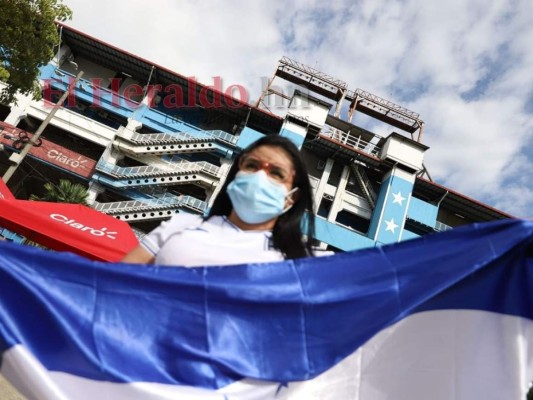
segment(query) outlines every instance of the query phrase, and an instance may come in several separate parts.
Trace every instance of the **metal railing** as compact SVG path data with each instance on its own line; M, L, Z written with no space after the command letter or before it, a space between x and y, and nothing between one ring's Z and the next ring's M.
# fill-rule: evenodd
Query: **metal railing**
M439 232L442 232L448 230L453 229L452 227L445 224L441 222L437 221L436 221L434 229Z
M97 165L96 169L109 175L119 178L131 178L154 177L159 177L203 172L204 173L215 177L219 177L220 168L205 161L197 162L193 162L183 161L175 163L168 163L173 168L166 170L153 166L144 166L122 167L107 163L101 159Z
M191 142L208 141L210 138L199 138L188 133L184 132L176 132L174 133L156 133L146 134L136 133L132 136L131 141L137 144L145 145L162 144L170 144L186 142Z
M202 214L207 208L207 203L203 201L188 195L178 196L170 193L166 193L162 196L157 198L138 200L132 200L115 202L101 203L95 202L92 207L99 211L112 215L134 212L162 210L175 209L181 207L187 207Z
M352 164L352 170L354 173L362 191L373 210L377 200L377 196L366 173L364 169L355 164Z
M197 127L193 125L161 111L156 108L150 108L151 113L157 114L163 117L166 122L165 125L171 125L175 122L190 128L191 131L196 131L200 133L207 133L219 140L229 143L234 144L237 142L237 138L235 136L228 133L220 130L202 131ZM151 119L155 121L153 118L148 117L148 119ZM177 132L178 135L183 132ZM166 134L172 134L171 132Z
M379 156L382 149L375 144L364 140L359 136L353 136L348 133L342 131L338 129L332 127L328 125L325 125L323 130L318 135L329 138L341 143L349 147L359 150L363 151L374 156ZM375 134L375 138L380 139L380 137Z
M233 145L237 143L238 139L236 136L221 130L211 130L209 131L203 131L205 132L219 140Z
M207 208L207 203L205 202L190 196L183 196L181 199L181 205L185 206L192 209L200 212L201 213L205 212Z
M137 144L143 145L164 144L170 144L188 142L207 142L214 139L226 143L233 145L237 143L237 138L233 135L221 130L212 130L210 131L202 131L201 133L203 137L186 132L159 133L145 134L136 133L132 136L131 141Z
M136 211L143 209L162 209L175 208L180 205L180 199L178 196L167 193L162 196L157 198L138 200L132 200L115 202L99 203L95 202L92 207L97 210L111 215L123 212Z

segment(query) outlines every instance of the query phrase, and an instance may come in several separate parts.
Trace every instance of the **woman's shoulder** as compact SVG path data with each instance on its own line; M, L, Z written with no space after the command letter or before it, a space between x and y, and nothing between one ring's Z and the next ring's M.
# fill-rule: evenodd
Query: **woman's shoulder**
M198 226L204 221L203 217L201 215L188 213L184 212L179 212L181 213L176 214L164 223L166 229L171 229L172 231L185 229Z
M184 212L180 212L161 224L161 229L166 232L170 232L173 234L177 232L181 232L187 230L198 230L210 232L217 232L221 229L224 230L228 230L228 227L233 225L228 225L227 218L223 216L211 216L207 218L201 215L188 213Z

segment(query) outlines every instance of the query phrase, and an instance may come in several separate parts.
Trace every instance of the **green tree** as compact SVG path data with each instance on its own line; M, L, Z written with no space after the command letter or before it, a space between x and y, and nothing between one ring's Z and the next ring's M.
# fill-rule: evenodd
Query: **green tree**
M62 4L62 0L0 0L0 80L6 82L9 86L0 93L0 102L8 103L14 100L16 92L19 91L24 94L31 94L38 99L40 95L40 89L37 80L39 72L38 68L51 60L54 54L54 48L59 42L58 32L55 20L64 21L72 17L72 11L66 6Z
M69 180L61 179L58 186L48 181L44 186L46 193L41 197L32 194L29 200L35 200L55 202L70 203L88 205L87 200L88 193L86 188L82 184L73 183Z

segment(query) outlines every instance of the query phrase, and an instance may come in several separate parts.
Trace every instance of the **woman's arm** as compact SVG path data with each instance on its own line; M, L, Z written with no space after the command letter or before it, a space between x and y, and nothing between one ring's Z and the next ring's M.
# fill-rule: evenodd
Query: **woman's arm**
M134 249L124 256L121 262L128 263L133 263L146 264L153 263L155 258L154 255L147 251L144 247L139 245Z

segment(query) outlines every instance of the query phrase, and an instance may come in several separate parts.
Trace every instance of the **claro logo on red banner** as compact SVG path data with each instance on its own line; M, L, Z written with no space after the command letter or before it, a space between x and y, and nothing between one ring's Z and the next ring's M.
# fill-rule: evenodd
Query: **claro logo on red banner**
M62 147L44 139L42 147L35 147L31 149L30 154L42 160L43 160L84 177L90 177L92 174L96 165L96 161L68 149Z
M108 228L104 227L99 229L84 225L80 223L73 219L70 219L66 216L59 214L50 214L50 217L54 220L65 224L73 228L86 232L94 236L101 237L106 237L110 239L115 239L118 232L114 231L107 231Z
M96 160L90 158L50 141L43 137L39 146L33 146L30 151L29 154L36 158L86 178L91 177L97 164ZM0 135L0 143L10 146L15 147L15 143L23 138L27 141L34 135L33 134L22 130L4 122L0 121L0 128L3 128L3 135Z
M75 169L80 169L78 168L86 166L89 162L88 158L83 158L80 154L75 158L70 157L67 155L56 149L51 149L45 154L49 159L53 160L57 163L65 165Z

